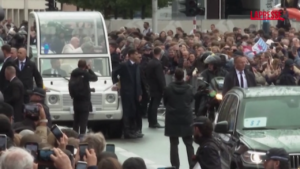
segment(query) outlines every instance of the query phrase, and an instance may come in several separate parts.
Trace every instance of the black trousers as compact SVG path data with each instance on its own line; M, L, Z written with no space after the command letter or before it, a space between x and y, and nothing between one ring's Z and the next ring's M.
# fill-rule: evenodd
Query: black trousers
M171 165L175 167L177 168L175 169L179 169L180 165L179 155L178 153L179 137L169 137L170 141L170 157ZM192 136L188 136L186 137L182 137L182 139L186 147L186 150L189 164L190 168L191 169L194 167L195 163L192 158L193 158L194 154L193 142L193 138Z
M142 103L138 103L138 107L137 111L138 110L136 114L135 120L135 124L136 126L135 125L136 131L142 131L142 120L143 112L143 108L141 104Z
M74 111L74 115L73 116L74 120L73 125L73 130L77 132L79 132L79 134L85 134L86 132L87 125L88 121L89 112L78 112Z
M142 131L142 115L140 102L136 101L136 112L132 112L136 115L132 116L124 116L123 118L123 122L124 134L135 133L138 131Z
M148 110L148 119L149 125L154 125L158 123L157 120L157 116L158 108L161 102L162 96L157 96L159 97L152 97L150 98L150 102Z
M140 108L141 114L142 116L146 116L148 112L148 108L149 98L148 93L147 95L146 91L143 91L142 99L140 103Z
M24 104L26 104L30 103L30 96L28 94L24 94Z

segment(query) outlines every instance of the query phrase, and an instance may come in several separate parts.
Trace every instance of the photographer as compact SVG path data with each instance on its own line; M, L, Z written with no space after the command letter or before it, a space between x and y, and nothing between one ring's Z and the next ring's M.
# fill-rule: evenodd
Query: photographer
M30 103L38 103L42 105L46 116L47 121L48 119L48 125L47 125L50 129L52 125L52 120L50 115L49 108L45 103L45 101L46 91L44 89L40 88L36 88L29 94L31 94L30 99Z
M74 120L73 125L73 130L78 131L80 127L79 135L80 134L85 134L86 130L89 112L93 111L92 110L91 95L91 90L89 82L96 82L98 79L97 75L91 70L91 66L84 60L79 60L78 63L78 68L74 69L71 74L71 77L69 83L69 93L71 97L73 100Z
M22 47L26 48L26 44L27 40L26 42L27 33L26 31L21 29L22 30L17 31L19 32L15 31L16 32L17 32L16 34L12 35L11 34L11 38L8 42L9 45L18 49Z
M47 142L47 132L48 128L47 125L48 121L43 107L42 104L38 103L33 103L35 104L29 104L25 105L24 112L25 119L21 122L14 123L13 126L14 131L17 133L21 132L23 130L28 130L35 131L36 134L39 135L42 140L42 142Z

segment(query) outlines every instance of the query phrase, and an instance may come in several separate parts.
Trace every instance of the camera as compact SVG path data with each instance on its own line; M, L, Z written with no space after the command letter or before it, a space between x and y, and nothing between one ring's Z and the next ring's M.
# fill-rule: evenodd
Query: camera
M25 104L24 107L24 111L25 117L34 121L40 120L39 119L39 106L36 104L33 103L29 104Z

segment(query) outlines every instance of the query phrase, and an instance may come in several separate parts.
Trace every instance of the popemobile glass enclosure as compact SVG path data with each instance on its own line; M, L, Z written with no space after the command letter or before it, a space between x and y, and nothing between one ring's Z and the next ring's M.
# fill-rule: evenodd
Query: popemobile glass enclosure
M32 31L28 35L28 43L30 48L28 51L29 56L33 57L33 59L37 64L41 73L46 70L51 68L51 64L59 58L61 66L61 68L65 70L68 76L73 69L77 67L77 63L79 59L86 59L90 64L94 66L96 72L102 76L110 76L110 61L106 29L105 22L102 16L99 12L32 12L30 16L31 29ZM43 77L48 76L43 73Z
M89 127L96 129L99 121L106 121L110 123L106 126L109 127L113 124L114 127L119 126L122 115L122 109L117 91L112 90L111 70L112 71L106 27L105 22L100 12L83 12L33 12L30 14L29 25L31 31L28 35L28 55L36 64L43 78L44 84L47 90L46 102L50 109L51 115L54 121L58 124L73 121L73 101L69 95L68 84L71 72L76 68L80 59L86 60L98 77L98 82L90 82L90 87L94 89L91 93L91 97L92 107L89 116ZM119 137L120 132L116 133Z

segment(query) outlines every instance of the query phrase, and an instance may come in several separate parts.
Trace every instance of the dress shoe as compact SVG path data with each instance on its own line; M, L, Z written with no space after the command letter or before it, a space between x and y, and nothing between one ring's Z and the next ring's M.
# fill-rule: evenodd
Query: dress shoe
M137 138L143 138L144 134L140 131L137 131L135 134Z
M126 133L125 135L124 133L124 138L127 139L134 139L138 138L137 135L130 133Z
M158 123L153 125L149 124L149 128L164 128L164 126L162 126Z

